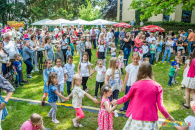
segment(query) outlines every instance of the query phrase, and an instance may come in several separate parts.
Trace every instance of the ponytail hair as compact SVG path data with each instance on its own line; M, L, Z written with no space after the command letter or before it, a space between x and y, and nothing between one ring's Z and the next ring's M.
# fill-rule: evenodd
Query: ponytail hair
M106 94L109 90L110 89L112 88L108 85L103 85L100 92L101 96L102 99L103 96L105 91Z
M72 81L72 89L74 89L75 85L75 80L77 80L79 78L83 79L81 78L83 77L79 74L74 74Z

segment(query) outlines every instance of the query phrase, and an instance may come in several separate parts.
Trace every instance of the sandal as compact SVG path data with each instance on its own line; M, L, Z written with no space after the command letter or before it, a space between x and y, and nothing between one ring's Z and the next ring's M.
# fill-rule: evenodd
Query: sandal
M189 109L189 106L187 106L183 103L182 105L187 109Z
M74 127L78 127L78 124L76 120L74 119L72 120L73 122Z

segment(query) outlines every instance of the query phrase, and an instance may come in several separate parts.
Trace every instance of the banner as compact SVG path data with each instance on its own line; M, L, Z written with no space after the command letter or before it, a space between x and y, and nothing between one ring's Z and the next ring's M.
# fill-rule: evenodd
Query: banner
M24 21L19 22L17 21L7 21L7 24L11 27L13 27L13 25L19 23L24 24ZM15 27L17 29L20 27Z

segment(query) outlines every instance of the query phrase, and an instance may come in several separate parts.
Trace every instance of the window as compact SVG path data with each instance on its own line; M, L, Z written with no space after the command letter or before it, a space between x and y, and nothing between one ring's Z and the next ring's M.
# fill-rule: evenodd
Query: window
M191 17L192 11L190 11L182 10L181 22L190 23L191 23Z
M123 0L120 0L120 10L119 17L119 21L122 21L122 12Z
M164 11L163 17L163 21L169 21L170 15L166 15Z

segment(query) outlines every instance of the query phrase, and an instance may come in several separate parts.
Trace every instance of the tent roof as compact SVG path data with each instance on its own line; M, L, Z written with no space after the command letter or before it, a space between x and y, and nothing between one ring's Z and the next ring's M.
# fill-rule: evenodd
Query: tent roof
M96 19L98 20L94 20L90 22L92 25L105 25L116 24L118 22L114 22L101 19Z
M44 24L47 25L56 25L60 26L62 22L63 23L67 23L67 24L71 23L71 21L64 19L56 19L58 20L48 21Z
M39 21L38 21L32 24L33 25L46 25L44 24L48 21L53 21L49 19L44 19Z
M88 21L80 19L76 19L78 20L70 21L70 23L60 23L63 25L79 25L77 24L82 25L90 25L92 24Z

